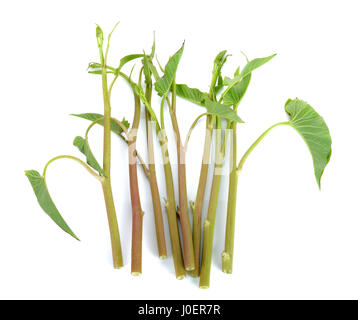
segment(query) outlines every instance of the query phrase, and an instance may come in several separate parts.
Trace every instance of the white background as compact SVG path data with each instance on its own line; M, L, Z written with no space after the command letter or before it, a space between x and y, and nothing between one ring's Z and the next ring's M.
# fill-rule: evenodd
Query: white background
M0 100L2 116L0 128L1 145L0 214L0 298L169 299L299 299L358 298L358 262L357 149L356 145L358 48L356 38L358 28L356 1L76 1L13 1L0 2L1 51ZM86 74L87 62L98 60L95 33L95 22L107 33L119 19L121 24L112 39L109 62L115 66L125 54L149 51L152 43L152 32L156 31L158 59L164 64L185 39L185 49L177 74L177 82L207 90L211 75L212 61L218 52L226 48L231 55L223 72L230 77L238 65L246 63L240 51L244 51L250 59L278 53L272 61L254 72L250 86L238 113L245 123L238 128L240 155L270 125L286 119L284 104L287 99L298 97L309 102L325 119L330 129L333 142L332 158L322 178L322 191L318 190L314 177L311 158L305 143L291 128L279 127L273 131L248 159L239 182L234 275L222 274L220 267L224 239L227 176L223 179L217 218L210 290L199 290L197 279L175 280L171 258L161 262L157 257L149 186L140 169L140 186L144 212L143 276L130 276L130 247L131 215L129 197L126 147L113 135L113 186L126 266L120 270L112 270L108 227L100 184L74 162L67 160L59 161L49 167L47 179L50 192L61 213L82 241L78 243L58 228L42 211L24 174L24 169L35 169L41 172L47 160L59 154L80 155L72 144L75 135L83 135L88 122L70 117L70 113L103 112L100 77ZM194 199L198 180L205 120L194 132L188 153L188 199ZM119 81L113 92L113 116L132 118L132 96L126 84ZM181 131L185 134L194 118L203 109L180 100L177 105ZM102 130L96 127L89 136L94 153L101 159ZM157 166L161 195L165 196L162 167ZM145 154L143 131L137 148Z

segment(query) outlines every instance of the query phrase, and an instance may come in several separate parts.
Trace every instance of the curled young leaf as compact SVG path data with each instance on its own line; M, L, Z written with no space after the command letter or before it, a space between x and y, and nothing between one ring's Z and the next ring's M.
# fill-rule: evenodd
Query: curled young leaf
M96 159L91 150L87 140L79 136L78 136L73 140L73 145L77 147L81 153L83 153L86 157L87 163L94 169L102 176L104 176L105 175L103 170Z
M328 127L322 117L307 103L298 99L293 100L289 100L286 102L285 109L290 118L289 123L302 137L306 143L312 156L316 180L320 189L320 181L324 170L330 159L331 153L331 138Z
M78 240L79 240L70 228L62 217L52 200L47 188L46 183L44 177L40 175L37 171L33 170L24 171L29 180L31 184L38 201L38 202L41 207L45 212L60 228L73 237Z
M97 25L96 30L96 36L98 43L99 46L102 46L103 44L104 37L103 36L103 32L101 28L99 28L101 27Z
M223 50L218 54L214 60L214 64L212 72L212 82L210 85L210 94L214 96L215 97L211 97L212 99L215 98L214 100L216 100L216 96L218 92L222 89L224 85L223 80L221 73L222 68L225 63L226 62L229 55L228 55L226 50Z
M227 50L222 50L224 51L219 52L215 58L214 61L214 66L219 67L217 68L221 68L222 66L225 62L228 56L227 54L226 56Z

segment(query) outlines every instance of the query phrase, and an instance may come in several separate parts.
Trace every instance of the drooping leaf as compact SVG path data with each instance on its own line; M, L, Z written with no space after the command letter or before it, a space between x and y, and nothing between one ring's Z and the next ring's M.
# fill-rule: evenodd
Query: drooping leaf
M71 114L74 116L91 121L91 122L95 121L104 117L103 115L96 113L84 113L82 114ZM113 120L111 120L111 131L119 135L120 135L123 133L123 129L122 128L118 123ZM130 126L129 122L125 119L123 117L123 120L121 121L125 126L128 129ZM103 120L101 120L97 123L103 126L104 123Z
M223 96L223 100L224 104L230 106L230 105L237 106L241 101L246 92L250 82L251 78L251 73L250 73L244 77L241 81L234 86Z
M206 99L204 105L207 110L208 113L227 119L233 121L240 123L244 123L243 122L237 114L228 106Z
M204 104L205 99L208 98L208 94L204 93L199 90L195 88L191 88L184 84L177 84L176 87L176 94L180 97L190 101L196 104L201 105L203 106Z
M96 74L101 75L102 73L102 64L94 62L90 62L88 67L87 69L88 73L92 74ZM117 70L114 68L107 65L106 68L106 72L109 74L115 74Z
M252 72L254 70L258 68L269 61L274 57L277 55L275 54L264 58L259 58L252 60L246 64L242 71L232 79L225 77L224 82L224 84L228 86L224 93L223 92L223 97L226 97L225 96L230 89L239 82L246 76Z
M96 30L96 36L98 43L98 45L102 46L103 45L103 41L104 37L103 36L103 32L99 25L97 25Z
M229 106L210 100L208 94L204 93L199 90L195 88L191 88L184 84L176 84L176 91L177 95L202 107L206 108L208 113L230 120L241 123L243 122L237 115Z
M298 99L293 100L288 100L285 106L285 110L291 120L289 122L292 127L295 128L305 141L309 149L312 156L315 176L319 187L320 187L320 181L324 170L330 159L331 153L331 139L328 127L322 117L307 103Z
M119 71L125 64L129 62L138 58L140 58L144 56L144 54L130 54L132 55L128 55L122 58L121 57L120 64L117 70Z
M159 95L160 96L166 95L169 91L175 76L179 62L183 52L184 48L184 42L183 44L179 50L171 57L165 67L164 75L156 81L155 86L155 88Z
M79 240L70 228L62 217L52 200L47 188L46 183L44 179L37 171L33 170L29 170L24 172L29 180L31 184L38 201L38 202L41 207L45 212L60 228L73 237L78 240Z
M83 153L86 157L87 163L94 169L102 176L104 176L105 175L103 170L96 159L91 150L87 140L79 136L78 136L73 140L73 145L77 147L81 153Z

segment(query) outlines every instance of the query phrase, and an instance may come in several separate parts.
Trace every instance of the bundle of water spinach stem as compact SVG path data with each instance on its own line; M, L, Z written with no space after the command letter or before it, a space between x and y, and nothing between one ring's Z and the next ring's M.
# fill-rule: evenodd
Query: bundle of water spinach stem
M100 113L85 113L72 115L90 122L83 136L75 137L73 144L82 155L83 159L70 155L60 155L48 161L41 174L33 169L25 171L41 208L64 231L78 240L78 238L63 218L51 198L46 182L46 173L50 164L60 159L69 159L78 163L101 184L108 220L114 268L123 267L122 251L117 216L111 184L111 179L122 178L111 176L111 163L112 133L128 146L128 165L132 218L131 261L131 273L136 276L142 274L142 248L143 214L139 189L138 170L143 170L151 193L158 253L160 259L167 259L167 247L170 243L176 279L184 279L188 274L194 277L200 277L199 284L200 288L209 288L214 236L214 228L220 188L225 188L228 194L225 239L225 246L222 253L222 272L232 273L233 267L235 223L238 178L249 155L271 130L280 126L290 126L303 138L312 156L315 177L319 187L322 174L330 158L331 152L331 137L325 121L307 102L299 99L287 100L285 105L286 119L271 126L258 137L239 160L237 154L237 129L243 122L238 115L239 106L250 84L253 71L269 62L275 55L249 60L243 68L238 67L230 77L222 76L222 69L229 56L226 51L220 51L214 60L208 93L181 83L176 83L176 74L184 49L184 43L170 58L163 69L156 58L155 40L149 53L138 53L124 56L117 67L110 66L107 61L111 36L118 23L105 40L103 30L97 25L96 34L99 57L98 62L89 64L88 72L98 76L102 83L103 106ZM203 149L198 186L194 201L188 201L186 170L186 152L192 131L200 120L207 121L203 135ZM132 89L134 116L131 124L125 119L119 120L112 116L111 93L119 78ZM177 97L191 102L203 111L194 121L185 136L180 132L177 116ZM89 131L95 126L103 126L103 161L99 162L91 150L88 138ZM146 147L147 161L137 152L136 145L142 111L145 113ZM177 163L173 166L170 162L167 127L174 129ZM137 79L132 79L132 70L129 75L122 72L123 65L139 61L141 66ZM225 158L230 160L230 173L228 186L221 183ZM158 187L157 170L164 170L166 194L160 194ZM152 107L152 93L160 96L160 111L157 115ZM160 169L156 165L154 147L157 142L160 146L162 158ZM163 210L168 221L170 240L165 239L164 220ZM210 194L207 212L203 212L204 195L207 190ZM164 113L166 109L170 116L170 126L165 123ZM209 170L211 155L214 159L214 171ZM173 170L177 170L177 182L173 177ZM180 202L176 203L176 191Z

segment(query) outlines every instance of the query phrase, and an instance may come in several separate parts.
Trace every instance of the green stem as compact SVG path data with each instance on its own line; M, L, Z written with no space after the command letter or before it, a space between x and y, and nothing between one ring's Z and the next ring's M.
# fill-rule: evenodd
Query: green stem
M137 132L140 120L140 99L138 95L134 94L135 106L134 118L132 123L132 127L129 133L128 140L129 175L132 210L132 240L131 263L131 273L136 276L142 274L142 246L143 212L142 210L139 191L137 171L136 152L136 146Z
M119 231L115 208L113 198L110 175L111 157L111 109L108 89L106 68L102 67L102 82L104 106L104 132L103 155L103 169L105 177L102 183L107 212L112 248L113 262L114 268L119 268L123 266L123 262ZM108 50L108 44L105 58L102 62L102 66L106 65L106 61ZM100 52L102 52L102 48L100 48ZM103 53L101 55L103 58Z
M169 228L172 251L173 257L176 276L178 280L184 279L186 275L183 260L181 249L177 219L177 215L175 203L175 199L174 184L171 165L169 160L168 145L168 141L164 128L160 133L160 141L164 168L166 186L167 198L165 206L167 211Z
M214 232L215 221L221 180L224 155L222 151L222 136L221 129L220 120L218 117L216 120L216 136L215 157L215 161L214 174L212 184L207 217L204 223L203 251L202 260L202 266L200 274L200 282L199 284L200 288L209 288L210 284L210 277Z
M149 178L149 170L145 163L143 159L140 155L136 149L135 151L136 155L146 177ZM117 119L112 117L111 120L111 121L115 122L120 126L127 137L129 136L129 134L128 130L122 122ZM104 118L99 118L91 123L91 124L88 128L85 135L85 139L88 140L88 135L91 128L96 124L102 121L103 121ZM118 135L128 146L128 141L122 134L118 134Z
M242 170L244 164L250 154L269 132L274 128L281 125L290 125L290 122L280 122L270 127L262 134L259 137L249 148L245 153L238 164L237 168L235 168L236 164L237 153L236 148L236 125L237 124L233 123L232 152L232 163L233 167L230 174L229 187L228 197L227 214L226 229L225 238L225 248L222 254L222 271L230 274L232 273L233 265L234 242L235 232L235 219L236 213L237 191L238 177Z
M191 271L195 269L195 263L193 242L192 233L189 217L188 208L187 190L186 181L186 173L185 152L184 147L181 140L179 128L177 118L175 112L176 106L176 102L175 81L174 79L172 89L172 103L169 108L173 129L175 133L177 150L178 172L179 205L179 209L178 213L179 215L182 232L183 247L184 255L184 262L186 270Z
M167 253L165 237L162 210L157 180L154 153L153 130L152 126L151 117L149 111L145 110L146 121L147 143L149 175L147 176L149 180L152 197L153 210L154 214L156 232L158 252L160 259L164 259L167 257ZM146 92L145 92L147 101L151 103L152 88L152 84L150 83L146 85Z
M188 145L192 132L193 131L195 127L198 122L202 117L210 115L209 113L204 113L200 115L199 115L194 121L189 129L189 130L186 137L184 145L184 150L186 155L186 153Z
M115 269L119 269L123 266L123 262L121 246L119 232L118 224L115 211L113 196L111 186L107 179L101 183L102 185L104 196L107 212L107 216L109 225L111 242L112 247L113 265Z
M207 115L206 126L206 132L203 151L199 182L197 190L195 202L191 202L191 206L193 214L193 239L195 262L196 268L190 273L194 277L198 277L200 274L200 261L201 239L201 230L202 212L207 180L208 171L211 149L213 125L215 119L212 115ZM216 83L220 73L223 64L219 64L219 65L214 62L209 92L209 98L214 101L216 101L215 88Z
M53 162L59 159L70 159L75 161L79 163L93 176L101 182L104 180L104 177L103 177L99 175L86 164L86 163L79 159L75 157L68 155L60 155L49 160L45 166L43 172L43 177L45 178L48 166Z
M238 171L236 170L237 158L237 151L236 122L231 123L232 131L230 163L230 171L228 196L227 209L226 231L225 238L225 249L222 255L222 271L226 273L232 273L233 254L234 244L235 218L237 195Z
M195 264L196 268L191 272L191 276L198 277L200 273L200 261L201 239L201 225L203 204L205 193L208 172L210 157L212 137L213 125L214 117L209 115L208 114L206 121L206 131L204 143L204 149L202 159L199 182L197 190L195 202L192 203L193 219L193 242L194 248Z
M280 122L270 127L262 134L259 137L250 147L245 153L241 159L237 168L239 175L245 162L248 157L255 148L263 139L272 129L278 126L283 125L291 125L290 122Z

